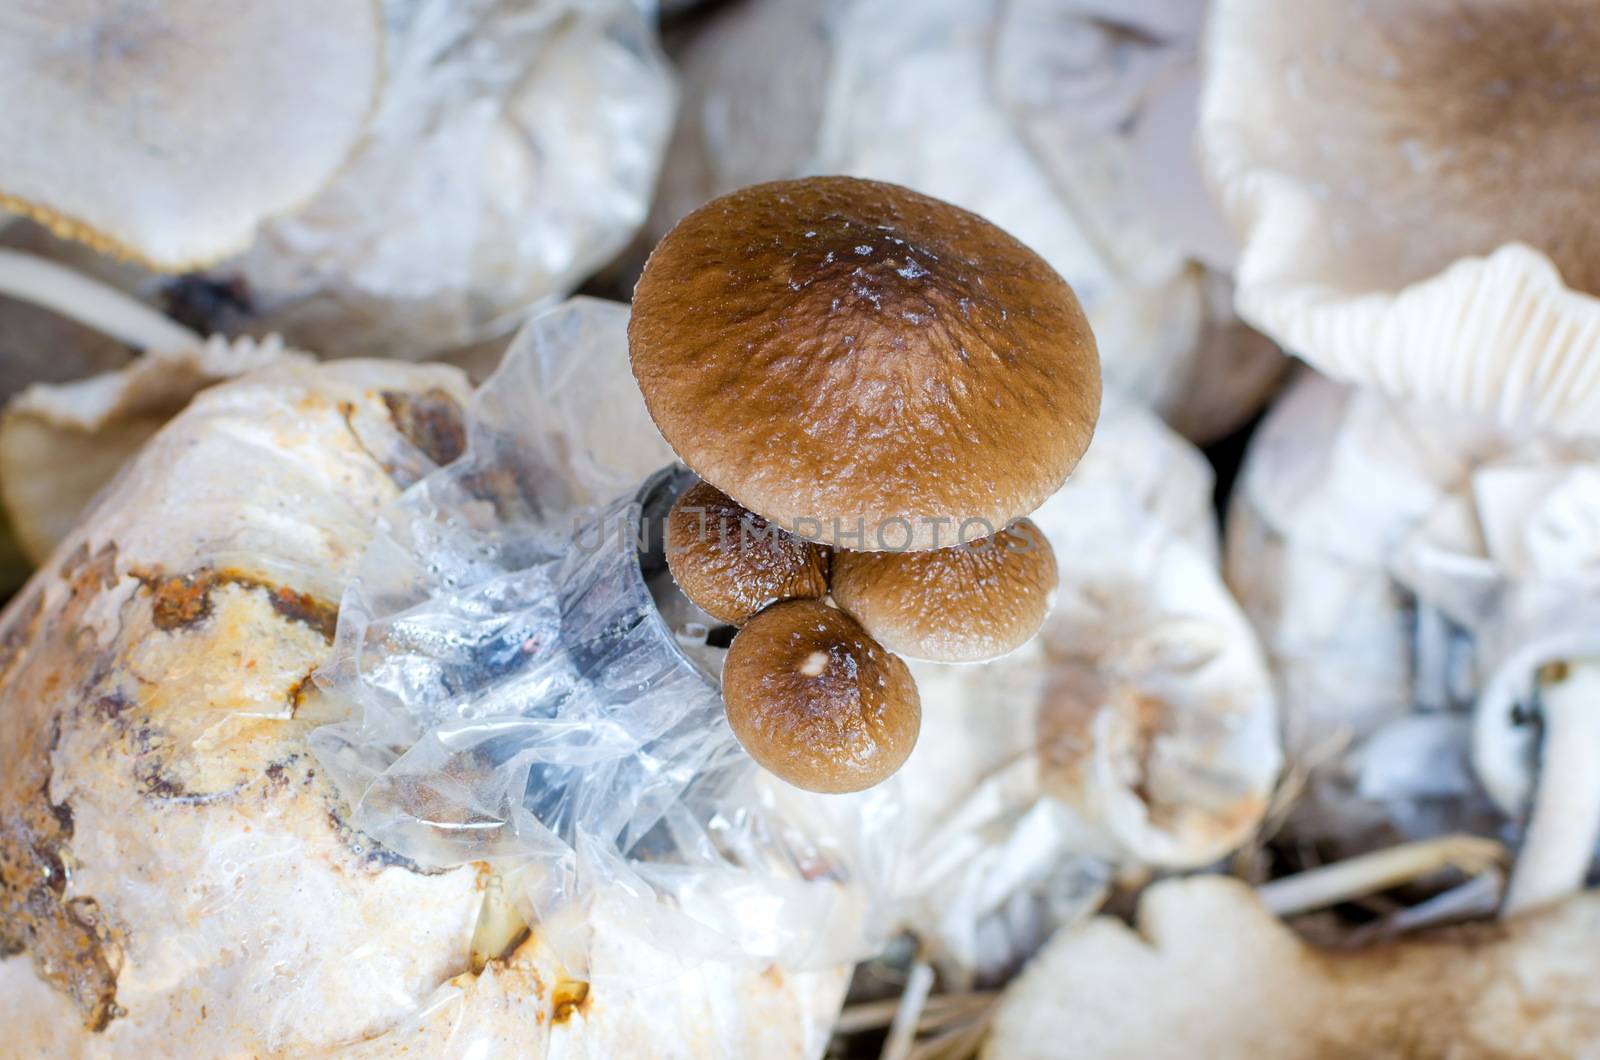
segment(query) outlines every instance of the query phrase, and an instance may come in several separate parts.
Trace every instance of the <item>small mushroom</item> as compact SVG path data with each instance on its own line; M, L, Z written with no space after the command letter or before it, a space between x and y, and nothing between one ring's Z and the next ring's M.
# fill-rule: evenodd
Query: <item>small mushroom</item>
M688 489L672 506L667 523L667 562L675 582L695 605L720 621L740 627L759 611L775 603L795 599L819 599L828 593L826 550L784 533L703 481Z
M798 536L841 547L930 549L971 519L999 528L1027 514L1062 484L1089 443L1100 406L1100 376L1093 336L1068 284L1027 247L976 215L900 187L843 177L821 177L753 186L712 201L683 219L655 248L635 291L629 341L633 371L662 435L690 468L736 501Z
M831 585L833 599L885 647L907 657L945 662L978 662L1002 656L1027 642L1042 626L1055 592L1058 568L1049 542L1030 520L1025 519L992 536L939 549L919 552L835 552Z
M808 790L834 793L861 790L879 783L899 769L917 742L921 713L918 691L904 663L877 643L851 616L818 601L793 601L769 607L747 623L733 640L723 668L723 694L729 722L738 740L760 765L789 783Z
M1593 85L1600 72L1600 12L1584 0L1388 0L1380 5L1361 0L1222 0L1212 5L1200 137L1203 163L1243 246L1237 269L1237 306L1242 317L1331 376L1406 397L1522 423L1592 435L1600 421L1600 261L1595 189L1600 170L1592 134L1600 109Z
M1203 1060L1255 1055L1301 1060L1332 1056L1391 1057L1444 1056L1542 1057L1587 1055L1600 1035L1600 1007L1594 1003L1593 982L1600 969L1592 939L1600 929L1600 894L1584 893L1544 913L1490 925L1473 924L1356 950L1319 949L1296 937L1243 883L1216 876L1159 883L1144 893L1134 927L1107 916L1061 932L1001 997L982 1056L996 1060L1041 1060L1071 1053L1110 1059L1176 1055Z
M0 95L8 101L0 121L0 205L43 221L57 232L171 272L209 263L248 247L261 221L299 206L328 182L354 149L371 111L380 75L381 35L378 5L367 0L277 0L221 10L204 0L26 5L0 16Z

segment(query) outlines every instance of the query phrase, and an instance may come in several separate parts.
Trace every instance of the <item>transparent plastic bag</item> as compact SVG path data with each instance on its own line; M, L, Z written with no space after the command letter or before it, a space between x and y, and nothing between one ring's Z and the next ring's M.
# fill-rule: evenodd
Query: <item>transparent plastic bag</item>
M1209 470L1197 453L1146 411L1113 398L1105 404L1094 441L1068 483L1031 516L1056 551L1060 580L1054 608L1036 640L1005 657L977 666L912 663L923 699L924 735L902 772L909 848L897 888L901 917L954 982L1001 979L1060 926L1093 912L1119 870L1195 868L1210 863L1245 841L1265 812L1280 764L1275 694L1256 636L1218 577Z
M1292 825L1300 832L1360 847L1401 836L1421 837L1461 828L1494 830L1524 811L1531 791L1537 734L1529 713L1542 664L1596 655L1600 640L1588 634L1600 604L1600 452L1590 443L1508 431L1488 421L1418 407L1307 375L1286 395L1253 441L1228 522L1228 579L1262 634L1282 688L1289 750L1312 780Z
M511 331L532 307L563 297L625 245L644 218L671 124L674 99L672 75L654 40L650 11L630 0L385 0L386 81L363 145L332 183L294 214L265 224L249 252L206 273L220 298L179 285L215 311L205 330L277 330L296 345L332 356L424 357Z
M570 527L618 510L588 499L634 474L604 453L648 457L652 426L639 408L598 405L589 384L625 370L624 307L579 299L530 324L497 382L471 396L459 371L440 365L289 360L206 390L147 443L0 620L0 856L8 867L0 888L0 1014L17 1049L48 1055L480 1055L705 1057L820 1056L844 993L851 960L874 947L876 887L893 871L893 796L817 797L770 781L738 751L715 703L714 668L679 656L627 550L569 548ZM526 652L559 613L563 639Z
M12 225L3 239L100 276L206 335L282 335L289 344L325 357L430 358L491 341L501 346L529 314L566 296L626 246L644 220L670 134L676 97L673 74L656 41L653 5L627 0L373 0L383 14L383 82L359 145L329 183L294 210L263 222L245 251L200 272L174 276L115 261L22 221ZM65 359L19 380L17 368L0 374L0 388L61 375L63 363L115 364L119 350L70 330ZM13 331L42 332L36 324L0 306L0 341Z
M450 866L487 858L537 866L519 875L529 920L550 921L568 904L618 886L666 898L654 916L695 908L676 932L679 953L699 939L707 955L823 967L863 956L873 947L868 913L872 881L888 880L887 792L822 797L789 790L757 769L735 742L721 709L717 649L686 653L684 631L670 627L657 601L675 595L662 554L661 519L693 476L667 468L596 507L589 504L629 472L594 456L582 441L606 439L636 462L661 444L640 403L603 412L595 391L627 375L622 306L580 299L532 321L467 411L468 452L414 485L386 515L343 603L334 661L321 678L330 691L359 705L359 718L317 732L312 745L355 807L355 822L389 847L421 864ZM532 393L548 410L565 409L564 419L527 415ZM534 374L556 385L540 391L526 389ZM718 896L707 906L679 899L697 894ZM827 827L805 828L790 810Z

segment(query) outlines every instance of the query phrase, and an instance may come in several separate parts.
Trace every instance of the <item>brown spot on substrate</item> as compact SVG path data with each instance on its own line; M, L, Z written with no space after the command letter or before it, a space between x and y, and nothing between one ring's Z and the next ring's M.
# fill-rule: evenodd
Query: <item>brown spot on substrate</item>
M466 435L460 407L451 395L440 389L434 388L422 393L399 391L385 391L381 395L397 430L436 464L441 466L451 463L465 451Z
M10 648L2 673L6 698L4 768L0 768L0 952L29 951L39 978L70 996L90 1030L100 1031L121 1012L115 1001L117 976L122 965L122 949L91 896L66 897L71 868L70 842L75 826L70 806L53 803L50 796L51 752L60 737L60 699L75 692L59 688L49 659L42 667L19 648L43 638L66 647L78 639L84 612L116 578L116 549L110 545L92 553L86 546L71 554L60 572L68 594L50 616L32 599L7 613L0 641ZM93 709L107 710L104 698L76 690Z
M172 632L201 622L211 614L211 593L220 586L231 585L266 593L274 610L285 618L313 628L331 645L337 628L338 608L311 595L273 584L261 578L233 570L195 572L185 575L133 574L153 593L152 622L159 631Z
M564 979L557 982L552 992L553 1013L552 1020L553 1024L561 1024L570 1020L575 1013L587 1013L589 997L589 983L585 981Z

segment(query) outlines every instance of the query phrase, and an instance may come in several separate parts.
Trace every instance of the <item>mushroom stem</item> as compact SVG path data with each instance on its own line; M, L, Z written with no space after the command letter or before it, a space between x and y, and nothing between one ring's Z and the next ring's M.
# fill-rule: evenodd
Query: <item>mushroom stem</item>
M882 1060L904 1060L910 1053L921 1018L923 1008L926 1003L934 981L934 974L931 964L918 959L911 967L905 988L894 1016L881 1056Z
M1404 844L1349 859L1270 882L1257 887L1257 896L1266 907L1278 917L1292 916L1359 898L1411 881L1448 866L1474 875L1487 871L1503 858L1505 851L1498 842L1481 837L1459 834Z
M27 253L0 249L0 293L44 307L142 350L169 351L203 345L202 337L128 295L67 267Z
M1600 835L1600 664L1595 659L1547 666L1540 673L1541 761L1533 804L1501 914L1508 917L1549 903L1581 890Z

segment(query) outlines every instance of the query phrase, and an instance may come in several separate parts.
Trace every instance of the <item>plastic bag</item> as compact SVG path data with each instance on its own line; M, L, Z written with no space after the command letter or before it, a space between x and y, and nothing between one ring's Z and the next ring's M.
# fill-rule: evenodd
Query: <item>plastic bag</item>
M547 495L538 475L605 432L645 440L649 420L599 414L577 383L593 363L621 364L623 307L579 300L532 324L498 381L471 399L454 369L388 363L286 364L206 391L152 440L5 615L0 694L15 708L0 716L0 941L22 950L0 962L0 1009L19 1048L60 1053L92 1046L111 1055L167 1051L473 1055L498 1046L533 1055L819 1055L846 984L849 960L871 946L871 878L888 872L884 794L839 800L797 792L763 778L722 728L710 678L670 650L675 641L637 594L642 581L627 552L564 547L579 492L632 471L574 459ZM581 581L591 626L543 657L522 649L528 638ZM568 683L560 703L534 695L540 675ZM525 410L543 400L559 417L534 421ZM611 656L566 649L611 645Z
M1280 761L1274 693L1262 654L1251 629L1218 577L1208 469L1196 453L1139 408L1114 401L1106 404L1094 442L1068 484L1032 515L1056 552L1061 577L1056 604L1037 640L1008 656L976 667L913 663L925 710L923 737L902 773L910 851L899 883L903 918L955 981L992 980L1012 969L1058 927L1094 910L1115 873L1123 869L1197 867L1215 860L1246 839L1266 809Z
M675 99L672 74L656 43L652 9L629 0L382 0L385 51L383 88L359 147L330 183L296 210L263 223L248 251L202 272L174 278L99 257L93 270L203 334L281 334L289 344L329 357L371 356L419 359L510 335L530 313L567 295L626 245L644 219L669 135ZM56 240L20 224L39 252L82 268L88 256L80 245Z
M1207 235L1152 220L1152 202L1185 202L1173 215L1192 219L1206 204L1189 148L1192 120L1181 113L1194 72L1196 4L1187 0L1141 5L1169 16L1146 32L1151 10L1108 15L1091 4L1000 3L996 0L930 0L912 5L884 0L760 0L722 13L687 47L682 59L686 95L648 229L656 236L705 199L749 183L810 173L841 173L899 183L974 210L1037 250L1074 288L1093 324L1108 386L1158 410L1201 440L1223 435L1263 402L1285 363L1277 351L1232 318L1227 280L1196 261L1192 247L1225 259Z
M330 355L422 357L513 330L530 308L564 296L620 249L643 220L670 127L674 96L670 71L657 49L649 17L633 0L385 0L386 83L365 141L340 176L302 209L265 225L251 251L210 271L205 279L242 297L216 299L204 330L280 331L292 343Z
M1498 824L1483 783L1503 814L1520 815L1529 794L1537 732L1528 713L1540 665L1595 653L1586 616L1600 604L1595 551L1600 545L1600 503L1594 446L1505 431L1494 425L1406 405L1309 375L1286 396L1254 440L1228 522L1228 570L1231 584L1260 630L1281 684L1290 752L1313 776L1296 828L1359 846L1393 835L1420 837L1455 828L1494 829Z

